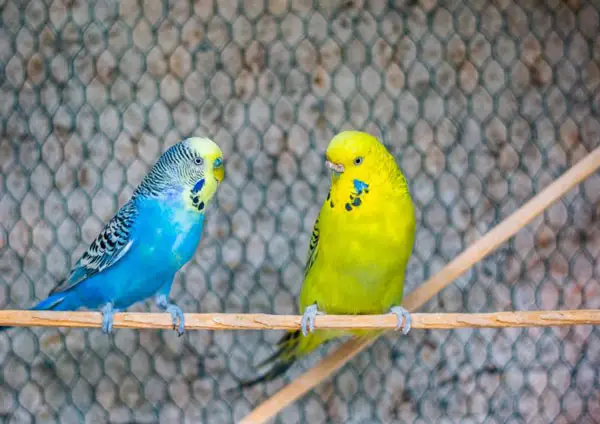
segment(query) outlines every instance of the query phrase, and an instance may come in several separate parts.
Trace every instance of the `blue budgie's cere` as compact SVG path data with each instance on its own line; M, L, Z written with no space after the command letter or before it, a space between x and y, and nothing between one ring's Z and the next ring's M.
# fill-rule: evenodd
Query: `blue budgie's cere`
M112 332L113 313L154 295L158 308L171 314L174 327L181 336L184 329L184 315L179 307L167 300L175 273L193 256L201 237L206 208L224 177L223 157L220 148L212 141L206 138L189 138L169 148L147 174L130 199L107 224L73 268L68 278L45 299L31 309L64 311L82 308L101 309L103 316L103 332Z

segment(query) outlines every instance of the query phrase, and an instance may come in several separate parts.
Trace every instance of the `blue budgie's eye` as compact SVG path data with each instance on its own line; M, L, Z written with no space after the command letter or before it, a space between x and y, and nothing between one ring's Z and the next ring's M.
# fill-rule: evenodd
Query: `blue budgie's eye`
M194 159L194 163L197 165L202 165L203 163L203 159L200 157L195 157Z
M213 163L214 168L218 168L222 166L223 162L224 161L220 158L216 158L218 159L215 159L214 164Z

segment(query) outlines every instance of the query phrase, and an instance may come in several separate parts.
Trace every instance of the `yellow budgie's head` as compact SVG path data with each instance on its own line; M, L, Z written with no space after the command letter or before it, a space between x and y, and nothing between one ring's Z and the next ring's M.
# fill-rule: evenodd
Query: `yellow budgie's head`
M395 161L393 157L379 140L370 134L358 131L344 131L335 136L331 141L326 151L327 160L326 165L332 170L334 183L341 179L345 180L356 179L376 179L385 178L390 172L394 172L397 168Z
M380 141L370 134L358 131L344 131L335 136L331 141L326 151L326 166L332 170L332 186L330 194L330 205L343 202L341 206L349 211L353 208L361 205L364 199L362 196L377 187L382 188L376 190L380 193L390 187L398 187L396 180L405 185L404 179L397 166L394 158Z

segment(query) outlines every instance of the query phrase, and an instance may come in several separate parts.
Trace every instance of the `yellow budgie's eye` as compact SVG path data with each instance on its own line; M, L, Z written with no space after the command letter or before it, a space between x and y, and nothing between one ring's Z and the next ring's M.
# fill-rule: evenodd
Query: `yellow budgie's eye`
M361 164L362 164L363 160L363 157L359 156L360 157L356 157L353 162L357 166Z
M203 164L203 159L200 157L195 157L194 159L194 163L199 166Z

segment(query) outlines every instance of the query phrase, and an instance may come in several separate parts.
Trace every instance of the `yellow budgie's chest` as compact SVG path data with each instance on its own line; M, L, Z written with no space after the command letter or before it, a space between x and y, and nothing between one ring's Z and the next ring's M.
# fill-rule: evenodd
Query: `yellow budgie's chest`
M326 313L378 313L389 304L398 302L402 299L404 272L414 244L415 222L414 211L411 199L407 192L384 191L367 185L354 184L349 187L341 185L333 187L319 215L319 235L318 250L315 262L304 282L301 297L301 308L316 302Z
M390 268L401 265L401 259L405 256L402 251L406 249L408 243L412 244L411 234L414 229L414 211L409 197L385 197L372 192L361 195L360 206L355 206L349 201L333 208L324 208L321 229L322 244L320 248L323 255L331 259L331 263L335 264L336 268L343 267L341 271L356 276L367 285L371 282L376 282L382 274L389 272Z

